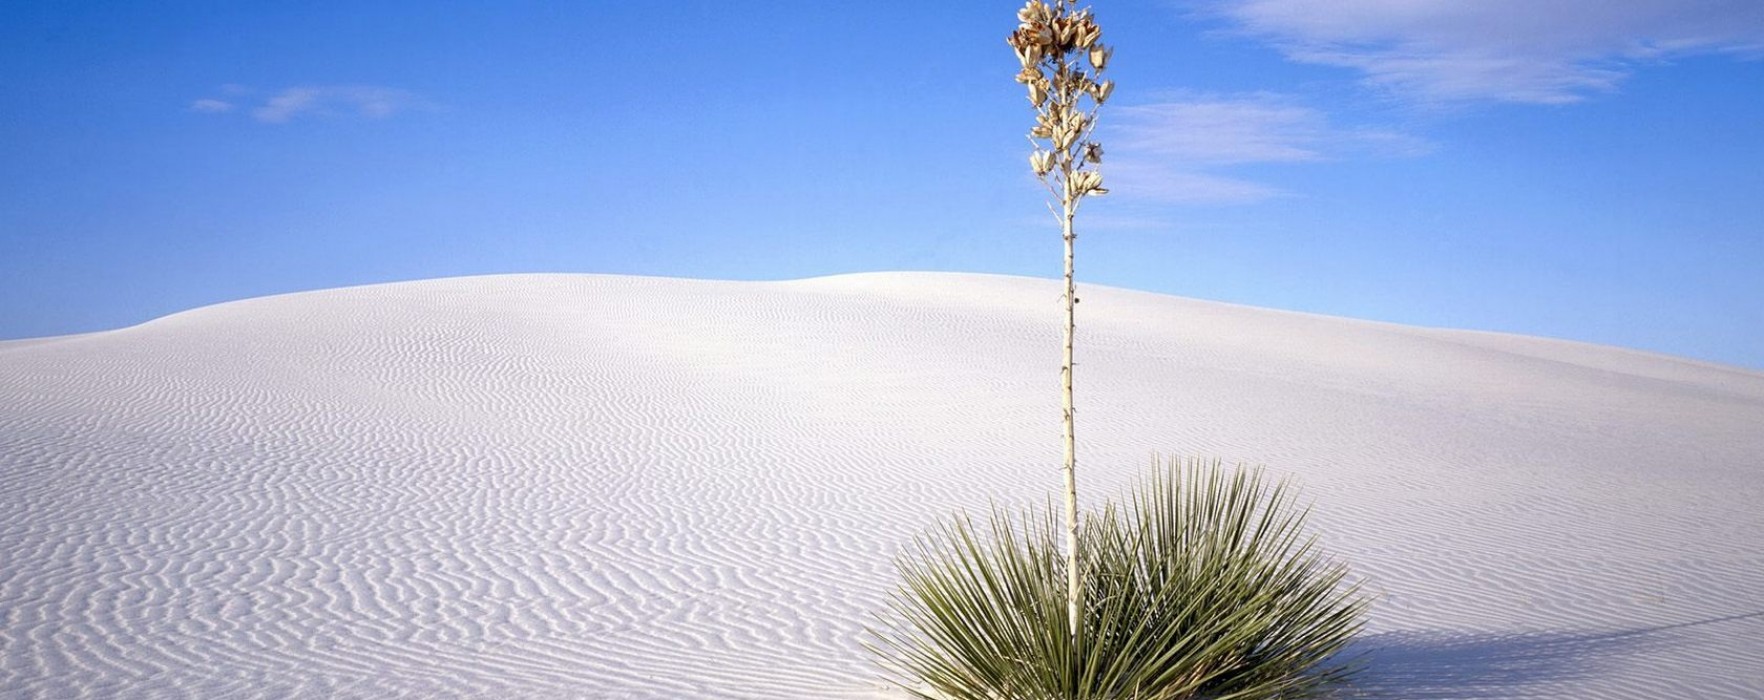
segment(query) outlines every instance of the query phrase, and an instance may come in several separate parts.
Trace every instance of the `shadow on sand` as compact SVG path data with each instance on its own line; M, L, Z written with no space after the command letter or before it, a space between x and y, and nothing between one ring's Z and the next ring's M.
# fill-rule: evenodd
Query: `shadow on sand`
M1615 632L1586 633L1460 634L1437 632L1399 632L1365 636L1347 653L1362 654L1363 670L1346 696L1358 698L1430 700L1485 700L1523 698L1544 690L1541 686L1601 677L1604 671L1624 662L1625 658L1671 645L1673 631L1764 616L1764 611Z

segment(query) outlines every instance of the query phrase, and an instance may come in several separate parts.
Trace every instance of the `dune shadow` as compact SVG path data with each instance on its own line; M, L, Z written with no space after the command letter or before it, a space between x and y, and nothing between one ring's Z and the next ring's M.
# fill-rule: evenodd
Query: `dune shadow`
M1544 687L1601 677L1606 670L1619 666L1628 658L1673 645L1672 631L1764 616L1764 611L1694 621L1611 632L1581 633L1549 632L1510 634L1489 634L1438 632L1398 632L1370 635L1356 642L1347 653L1357 655L1363 667L1347 696L1358 698L1431 700L1485 700L1521 698L1547 692Z

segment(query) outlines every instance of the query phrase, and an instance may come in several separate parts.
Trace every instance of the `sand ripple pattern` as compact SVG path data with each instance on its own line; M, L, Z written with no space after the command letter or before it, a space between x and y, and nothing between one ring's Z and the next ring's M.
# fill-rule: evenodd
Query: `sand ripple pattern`
M528 275L446 279L267 297L199 309L119 331L0 344L0 697L288 698L890 698L861 649L862 625L894 583L890 558L914 534L952 510L1044 502L1057 486L1058 283L985 275L884 273L765 283L579 275ZM1101 499L1141 473L1152 449L1254 461L1303 480L1325 540L1381 597L1362 648L1374 662L1363 694L1391 698L1756 698L1764 696L1764 374L1615 349L1504 335L1403 327L1088 287L1080 327L1080 447L1086 494Z

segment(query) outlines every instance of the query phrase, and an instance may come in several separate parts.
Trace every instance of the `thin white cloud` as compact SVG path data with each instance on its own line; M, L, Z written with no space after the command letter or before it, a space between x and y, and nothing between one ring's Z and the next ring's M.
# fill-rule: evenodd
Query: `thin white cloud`
M1429 143L1391 130L1336 127L1321 111L1272 95L1202 96L1118 109L1102 138L1108 149L1103 171L1111 189L1127 198L1166 203L1250 203L1283 195L1280 189L1217 171L1235 166L1321 162L1356 156L1414 156L1431 151Z
M231 111L236 106L231 103L223 100L209 98L194 100L189 107L192 111L207 113L219 113Z
M1369 84L1421 103L1451 103L1482 100L1525 103L1567 103L1614 89L1639 65L1699 53L1759 54L1764 51L1764 2L1755 0L1376 0L1198 0L1203 13L1222 18L1244 32L1267 41L1296 61L1355 69Z
M428 107L429 103L413 93L395 88L355 85L338 86L293 86L270 94L257 106L250 110L250 115L259 122L278 124L309 116L329 117L352 116L374 119L386 118L403 111ZM204 97L193 102L190 107L193 111L215 113L232 111L242 101L248 102L258 91L239 85L221 85L220 92L228 98Z
M300 113L316 110L319 105L317 88L297 88L287 88L272 97L263 105L253 110L252 114L259 122L274 123L285 123Z
M1138 158L1105 164L1105 179L1113 196L1160 204L1246 204L1262 201L1284 195L1280 189L1250 181L1186 168L1179 163Z
M1114 117L1119 125L1120 146L1130 151L1153 153L1194 164L1210 165L1265 162L1301 162L1321 159L1316 144L1324 127L1322 116L1314 110L1264 97L1246 98L1207 98L1121 108Z
M359 116L379 119L421 104L420 100L407 91L390 88L369 86L299 86L285 89L269 98L264 104L253 111L253 116L259 121L269 123L284 123L302 115L328 116L352 113Z
M1170 217L1156 215L1112 213L1106 210L1100 211L1085 211L1083 227L1088 231L1111 231L1126 232L1149 231L1168 231L1174 227L1175 223ZM1042 225L1046 223L1045 219L1032 222L1036 225Z

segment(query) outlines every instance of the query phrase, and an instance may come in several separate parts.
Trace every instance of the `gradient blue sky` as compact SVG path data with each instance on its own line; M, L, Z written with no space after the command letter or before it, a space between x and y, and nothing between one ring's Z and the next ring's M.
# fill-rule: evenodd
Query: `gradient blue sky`
M109 329L220 301L306 289L452 275L552 271L771 280L878 270L957 270L1057 277L1060 240L1026 164L1029 113L1005 42L1018 2L724 2L12 2L0 12L0 339ZM1110 196L1087 205L1080 218L1079 281L1259 305L1425 325L1506 331L1621 345L1764 369L1764 4L1753 0L1207 0L1194 2L1099 0L1093 7L1116 54L1110 73L1119 86L1101 119Z

